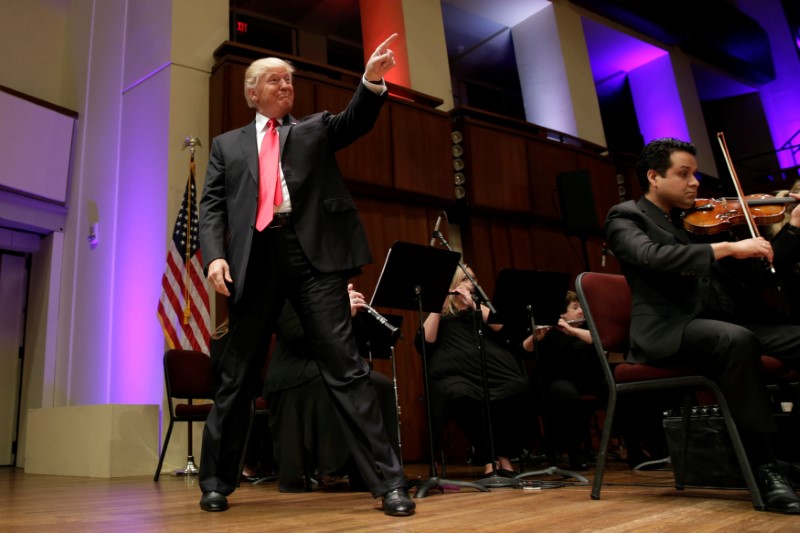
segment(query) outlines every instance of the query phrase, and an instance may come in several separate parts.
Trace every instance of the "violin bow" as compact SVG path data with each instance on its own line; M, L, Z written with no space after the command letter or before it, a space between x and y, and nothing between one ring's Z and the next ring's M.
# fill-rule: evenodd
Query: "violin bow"
M731 157L729 153L723 132L718 132L717 137L727 166L732 179L741 208L745 215L745 219L752 238L756 238L761 237L760 233L756 225L748 203L745 198L736 172L733 165ZM776 273L771 261L767 260L770 269L773 274Z

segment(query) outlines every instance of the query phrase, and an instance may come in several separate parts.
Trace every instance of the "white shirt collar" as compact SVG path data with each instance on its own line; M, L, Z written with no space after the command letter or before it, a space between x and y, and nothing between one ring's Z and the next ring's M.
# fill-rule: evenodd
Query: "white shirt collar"
M267 124L270 119L269 118L257 112L256 114L255 123L256 127L256 131L260 133L264 130ZM282 125L282 120L283 119L279 118L275 120L277 120L279 125Z

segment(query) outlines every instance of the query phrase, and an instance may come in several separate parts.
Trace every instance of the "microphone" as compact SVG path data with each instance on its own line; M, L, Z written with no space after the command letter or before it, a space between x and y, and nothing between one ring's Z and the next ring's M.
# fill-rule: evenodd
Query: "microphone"
M442 217L441 213L440 213L436 221L436 222L432 235L430 242L430 246L434 246L434 245L436 241L436 234L437 234L439 230Z

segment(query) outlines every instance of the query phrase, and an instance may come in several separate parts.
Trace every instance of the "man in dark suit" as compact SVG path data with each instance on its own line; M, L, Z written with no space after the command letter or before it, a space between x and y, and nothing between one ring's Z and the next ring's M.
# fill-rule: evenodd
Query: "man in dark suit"
M793 209L790 220L770 242L760 237L733 241L701 243L683 228L681 212L693 208L698 191L696 148L691 144L673 139L658 139L646 145L637 164L637 175L645 196L637 202L629 201L616 206L609 211L606 223L608 245L618 260L633 294L630 361L657 365L689 364L703 367L718 382L730 405L746 446L768 510L783 513L800 513L800 500L770 451L768 437L776 428L762 375L760 356L766 354L777 357L793 368L800 368L800 326L774 323L763 302L757 302L746 290L767 272L762 260L772 261L778 274L789 272L800 259L800 206ZM789 475L796 474L795 465L780 463Z
M383 76L396 64L390 46L395 34L378 47L367 62L363 77L346 109L337 115L325 111L299 120L289 115L293 104L292 65L275 57L256 60L245 72L244 90L248 105L256 110L256 119L245 127L224 133L213 140L200 210L200 240L209 282L216 291L228 297L229 331L223 353L213 365L222 380L204 431L200 466L201 508L207 511L224 511L228 508L227 497L236 488L253 384L267 351L274 325L287 297L295 308L315 352L321 372L344 423L348 440L362 478L374 497L381 496L385 514L395 516L413 515L415 505L408 495L400 462L387 438L375 391L369 378L369 368L359 354L352 333L347 280L372 260L366 236L352 198L343 183L334 154L370 131L386 98Z

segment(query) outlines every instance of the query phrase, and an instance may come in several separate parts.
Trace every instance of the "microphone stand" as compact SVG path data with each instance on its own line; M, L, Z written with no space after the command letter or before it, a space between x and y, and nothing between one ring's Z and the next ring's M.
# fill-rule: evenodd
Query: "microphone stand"
M487 363L483 330L481 305L485 305L493 314L497 312L483 289L469 272L465 265L460 260L457 265L464 273L466 277L474 286L473 298L476 304L476 309L474 313L474 326L477 338L481 365L483 393L484 399L484 411L492 469L489 475L476 481L478 485L495 488L518 487L523 484L519 479L506 477L497 475L495 466L497 457L495 452L490 404ZM433 236L439 239L448 250L454 251L440 231L434 231Z

